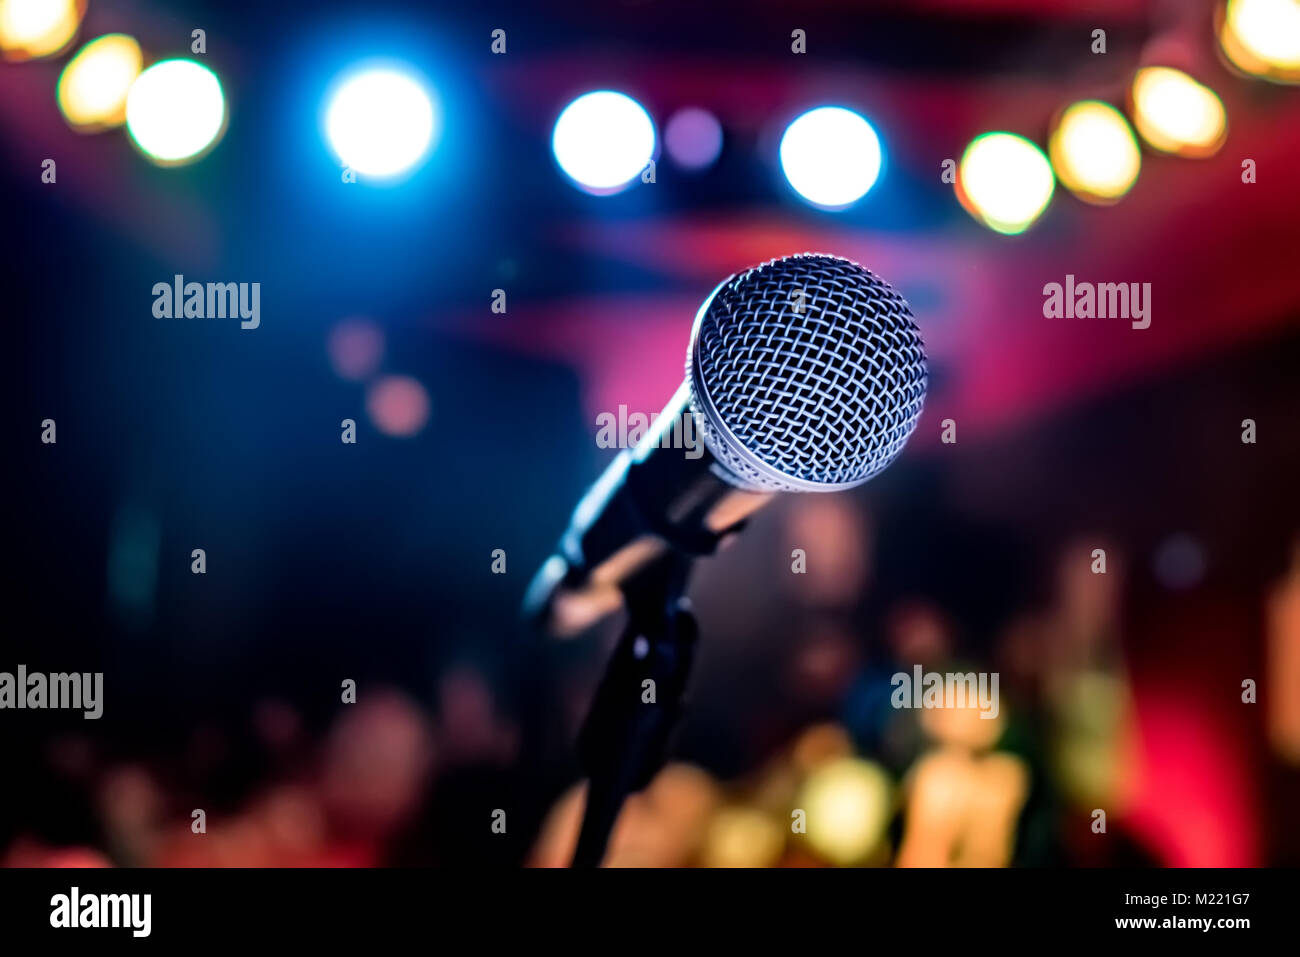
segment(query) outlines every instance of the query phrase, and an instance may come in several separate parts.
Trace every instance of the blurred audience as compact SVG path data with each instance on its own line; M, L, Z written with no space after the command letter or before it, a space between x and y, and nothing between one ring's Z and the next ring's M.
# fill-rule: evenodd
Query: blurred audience
M1097 863L1148 860L1141 852L1101 852L1081 839L1098 807L1123 831L1129 788L1139 777L1131 688L1120 644L1126 564L1117 547L1107 547L1107 573L1096 573L1094 541L1067 542L1056 555L1054 583L1041 606L1019 608L982 655L959 649L952 613L928 597L902 597L884 612L878 641L866 636L857 597L870 577L871 522L863 513L837 499L811 497L791 513L789 536L810 545L808 574L781 578L799 613L786 682L804 708L824 711L746 773L723 780L696 764L671 763L627 805L612 837L607 863L614 867L929 866L1001 867L1019 863ZM22 832L0 854L5 866L375 866L405 860L392 849L419 823L444 778L477 768L508 768L524 760L522 726L499 706L500 691L476 667L457 663L440 674L430 711L402 692L371 689L315 736L293 705L264 700L248 716L251 735L270 772L231 805L202 797L243 739L204 726L194 730L177 765L104 759L85 735L58 736L45 751L50 771L86 790L103 839L101 846L57 846ZM962 707L903 709L890 704L892 676L918 665L926 672L996 671L1002 679L997 717L982 715L977 699ZM1300 648L1300 548L1269 597L1266 611L1271 675L1295 676ZM523 863L539 867L566 866L576 841L585 798L582 782L565 788L542 819ZM1280 760L1300 762L1300 725L1294 695L1266 695L1270 742ZM555 704L567 729L590 688L574 689Z

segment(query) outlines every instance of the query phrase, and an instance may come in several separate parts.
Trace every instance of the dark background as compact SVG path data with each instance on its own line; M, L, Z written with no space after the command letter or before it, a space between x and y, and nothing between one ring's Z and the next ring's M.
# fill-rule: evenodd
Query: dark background
M0 66L0 133L5 243L7 552L0 670L105 672L104 718L36 711L0 713L0 861L148 863L519 863L532 859L544 815L578 775L571 742L617 622L567 645L532 639L514 619L524 584L611 453L594 445L598 411L659 409L679 380L694 306L730 271L810 249L852 257L888 278L912 302L931 357L932 387L914 442L886 475L833 501L782 500L695 578L704 641L676 756L704 769L721 805L761 806L759 782L808 728L831 722L905 790L920 738L901 746L879 704L882 677L915 661L962 661L1003 672L1004 750L1019 755L1031 777L1012 864L1295 864L1296 755L1269 738L1267 710L1300 691L1270 660L1270 642L1300 646L1300 624L1269 631L1269 596L1296 576L1300 453L1297 93L1232 75L1212 54L1211 4L956 2L797 5L286 3L92 3L79 40L120 29L138 36L150 57L188 54L189 30L202 26L231 111L225 139L196 165L160 170L137 154L120 131L86 138L64 126L52 96L62 59ZM1061 188L1041 222L1019 238L989 233L961 210L939 168L984 129L1013 129L1043 143L1053 112L1078 97L1116 98L1155 40L1180 30L1203 41L1187 54L1228 106L1229 138L1218 156L1196 162L1146 153L1138 185L1114 208L1087 208ZM550 125L573 95L607 86L639 98L658 125L684 104L710 108L725 128L724 152L712 170L690 175L661 160L658 182L605 198L573 190L549 154ZM344 185L317 128L322 93L342 67L380 51L426 70L446 109L443 138L424 168L400 186ZM825 101L863 108L885 139L887 170L866 200L838 215L805 207L779 177L774 143L794 114ZM417 378L433 402L428 425L411 439L386 436L366 416L366 386L335 374L326 341L340 320L362 316L385 336L381 371ZM1043 319L1041 286L1070 272L1083 279L1153 283L1153 325ZM260 281L262 325L152 318L152 285L178 273L197 281ZM1112 840L1089 841L1088 804L1051 760L1064 728L1093 717L1106 727ZM1054 676L1104 672L1129 702L1056 706ZM791 548L807 548L810 566L859 570L791 586ZM916 615L940 631L928 658L907 656ZM1108 584L1077 579L1093 547L1108 548ZM192 807L208 810L209 844L194 848L187 824ZM643 853L635 862L693 863L708 856ZM40 159L58 158L58 184L40 184ZM1242 679L1258 680L1260 704L1240 704ZM809 54L790 54L792 28L808 30ZM508 55L491 56L489 33L507 29ZM357 445L339 442L339 421L357 419ZM1108 29L1109 53L1088 52L1095 27ZM190 574L190 549L206 549L207 575ZM1259 183L1240 182L1241 158L1257 159ZM358 682L358 705L339 703L342 679ZM507 835L488 830L494 808L509 810ZM58 444L39 443L42 419L57 420ZM494 548L507 550L508 574L489 573ZM492 289L507 289L508 313L490 312ZM1245 417L1258 422L1258 444L1239 441ZM957 421L958 443L938 442L946 418Z

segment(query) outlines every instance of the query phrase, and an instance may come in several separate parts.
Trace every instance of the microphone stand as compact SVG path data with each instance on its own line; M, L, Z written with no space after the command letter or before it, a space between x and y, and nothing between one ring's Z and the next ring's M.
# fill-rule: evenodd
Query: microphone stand
M572 867L598 867L605 855L609 838L625 800L630 794L642 790L665 763L668 739L682 711L683 694L698 635L698 625L684 594L692 560L671 548L628 579L622 588L630 617L600 683L578 739L578 757L589 779L585 812Z

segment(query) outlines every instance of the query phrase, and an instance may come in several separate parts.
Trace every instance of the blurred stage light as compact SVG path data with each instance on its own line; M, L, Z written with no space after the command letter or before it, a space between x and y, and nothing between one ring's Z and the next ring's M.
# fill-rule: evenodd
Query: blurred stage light
M787 127L780 144L779 153L782 169L791 186L809 203L830 210L842 209L864 196L876 182L882 165L882 152L879 138L870 123L861 115L842 107L820 107L802 114Z
M806 813L807 839L820 856L834 863L846 866L863 862L883 839L891 810L891 785L888 775L877 765L855 758L845 758L820 767L806 779L798 804Z
M694 170L706 168L716 161L722 149L722 129L718 120L706 110L690 107L676 111L666 124L664 137L666 150L681 167Z
M211 70L192 60L170 59L155 64L142 72L132 85L128 94L126 108L127 129L133 141L148 158L159 165L170 166L192 162L206 153L223 133L226 120L226 105L220 82Z
M367 410L374 425L381 432L392 437L409 437L418 433L425 425L429 417L431 405L427 390L416 380L408 376L390 375L377 380L367 394Z
M1228 59L1244 72L1271 80L1288 83L1300 83L1300 0L1228 0L1220 18L1219 37L1221 46Z
M369 377L378 367L385 351L385 338L383 332L375 323L363 318L355 318L338 322L329 333L327 347L331 363L335 371L341 378L351 381L360 381Z
M1187 157L1203 157L1217 152L1224 140L1226 132L1226 114L1221 100L1213 91L1179 70L1167 67L1146 67L1138 71L1133 82L1131 92L1133 119L1139 133L1154 149Z
M143 61L140 45L134 38L121 34L108 34L87 43L68 63L60 75L57 92L59 106L66 120L73 128L83 132L92 132L120 125L125 121L127 94L141 70Z
M1141 152L1136 138L1124 116L1109 104L1095 100L1075 103L1064 111L1049 141L1049 155L1057 176L1066 187L1085 201L1103 204L1114 202L1125 194L1135 182L1141 166Z
M958 199L971 215L995 231L1006 234L1020 234L1034 223L1048 206L1054 191L1054 176L1047 158L1037 146L1026 138L1007 132L991 132L979 136L968 145L959 164L957 187Z
M48 56L58 53L72 41L85 11L84 0L0 0L0 48L6 59L18 61Z
M709 823L700 854L700 866L711 868L757 868L772 867L779 861L784 848L785 834L781 823L762 811L746 807L734 806L720 809Z
M552 140L553 152L560 167L580 188L596 194L609 195L620 191L639 177L655 154L656 135L652 119L639 103L622 93L606 90L587 93L577 98L562 111L555 124Z
M1173 535L1161 542L1154 553L1152 564L1155 577L1165 587L1172 590L1186 590L1194 587L1202 581L1206 572L1208 561L1205 549L1198 540L1187 534L1181 533Z
M388 68L364 70L343 81L330 100L326 116L326 133L332 149L342 163L361 175L380 178L397 176L412 169L427 153L439 132L440 118L431 95L412 74Z

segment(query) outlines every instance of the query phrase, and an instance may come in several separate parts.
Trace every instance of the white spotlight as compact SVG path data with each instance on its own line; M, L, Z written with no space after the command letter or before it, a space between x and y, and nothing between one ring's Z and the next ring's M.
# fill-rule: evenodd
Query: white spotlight
M128 132L141 151L154 162L164 166L191 162L204 154L216 141L224 130L226 119L226 105L219 80L210 69L192 60L172 59L155 63L136 77L127 94L125 115Z
M374 69L359 73L343 82L330 102L326 117L326 132L331 146L341 162L361 175L380 178L396 176L412 168L424 157L436 135L439 120L432 98L423 86L409 74L391 69Z
M618 192L639 176L653 157L656 140L654 125L645 109L632 98L616 91L596 91L579 97L567 106L556 121L552 142L553 152L561 168L576 184L590 192L605 194Z
M869 122L859 114L841 107L819 107L803 114L793 121L786 130L779 148L781 166L792 187L810 203L828 209L841 209L858 200L870 190L878 178L882 163L881 141Z

